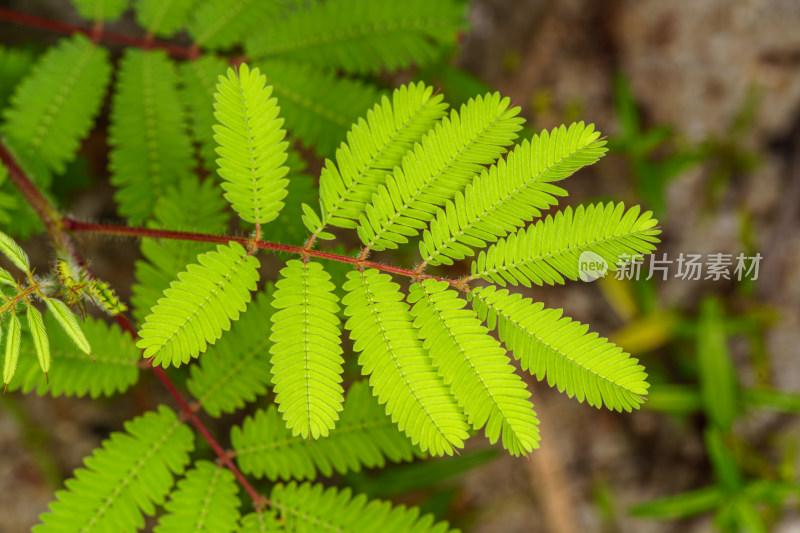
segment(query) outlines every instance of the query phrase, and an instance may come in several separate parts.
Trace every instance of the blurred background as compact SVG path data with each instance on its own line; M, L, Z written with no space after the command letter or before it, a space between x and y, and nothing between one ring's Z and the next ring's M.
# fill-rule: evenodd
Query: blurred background
M611 151L602 161L570 178L563 186L571 193L561 206L615 199L653 210L664 232L656 257L669 261L665 280L660 272L647 281L649 258L644 261L640 280L606 279L530 290L528 295L586 324L638 357L651 374L651 397L641 412L617 414L580 404L530 378L530 386L542 424L542 448L527 462L487 450L485 441L474 439L464 457L414 469L389 468L378 475L352 475L346 480L358 490L420 506L470 532L619 532L800 531L800 352L800 0L610 0L476 0L470 3L470 25L450 63L402 75L432 80L452 102L494 88L520 106L532 132L580 120L593 123L607 136ZM53 489L108 433L154 399L140 387L122 399L101 401L14 395L0 399L0 532L26 531L51 499ZM127 243L92 239L93 269L120 288L131 284L132 272L113 265L131 265L138 252ZM730 257L729 278L681 279L678 258L698 253L707 267L710 253ZM108 217L111 190L107 183L75 196L72 213L87 219ZM67 2L0 2L2 6L78 22ZM0 22L1 44L50 43L59 37ZM757 269L738 279L734 270L737 256L760 257ZM116 28L136 32L136 25L123 20ZM91 155L93 135L84 151ZM104 167L104 160L85 163Z

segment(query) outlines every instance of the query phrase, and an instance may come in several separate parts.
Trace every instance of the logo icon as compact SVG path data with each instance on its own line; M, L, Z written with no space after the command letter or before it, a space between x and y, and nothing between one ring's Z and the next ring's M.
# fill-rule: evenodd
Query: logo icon
M578 266L579 278L585 282L591 282L606 275L608 271L608 263L602 256L590 251L584 251L579 255Z

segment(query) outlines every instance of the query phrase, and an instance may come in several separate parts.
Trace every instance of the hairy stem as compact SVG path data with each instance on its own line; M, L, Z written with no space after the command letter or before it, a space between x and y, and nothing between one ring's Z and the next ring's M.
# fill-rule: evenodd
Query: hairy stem
M288 245L269 241L254 240L250 238L156 229L91 223L82 222L65 217L63 221L64 226L67 231L126 236L142 238L157 238L227 244L232 241L236 242L246 247L254 243L257 248L294 254L301 256L306 256L352 264L362 268L372 268L394 274L420 279L425 279L429 278L447 282L454 287L463 290L464 286L462 281L425 274L411 270L365 260L365 252L356 258L317 250L310 250L304 247Z
M233 462L229 453L225 451L199 419L193 409L183 397L161 367L150 365L150 367L181 409L183 418L188 418L218 456L220 460L235 476L240 484L252 499L256 508L260 508L264 505L271 505L270 501L256 491ZM115 317L119 326L135 338L137 333L127 318L119 313Z
M55 246L71 253L84 262L77 253L71 240L65 231L71 229L71 220L61 216L52 204L43 196L34 183L30 180L4 145L0 141L0 159L8 169L11 180L42 221L50 234ZM163 370L159 367L150 365L150 367L179 406L183 417L188 418L197 430L215 452L219 459L235 476L243 488L251 497L255 506L258 510L265 505L271 505L271 501L257 492L232 461L231 457L214 438L189 405ZM117 314L115 318L120 326L135 338L136 332L127 318L121 314ZM25 295L30 292L26 290Z

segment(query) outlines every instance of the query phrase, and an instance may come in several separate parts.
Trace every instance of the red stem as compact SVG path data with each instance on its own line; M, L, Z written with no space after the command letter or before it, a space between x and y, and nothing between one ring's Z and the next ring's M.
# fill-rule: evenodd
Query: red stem
M249 238L167 230L89 223L78 221L64 216L62 220L66 231L83 232L144 238L160 238L224 244L234 241L246 247L250 246L254 243L257 248L290 253L302 256L309 256L351 264L366 268L373 268L394 274L421 279L434 279L447 282L456 288L463 289L463 283L457 280L424 274L416 271L364 260L361 256L357 258L316 250L309 250L303 247L288 245L266 241L254 240Z
M192 60L201 54L196 47L185 47L161 41L144 38L139 38L95 28L89 28L7 9L0 8L0 20L4 20L29 27L33 27L66 34L80 33L96 40L147 49L161 49L173 56Z
M235 476L246 492L250 495L256 508L260 508L264 504L270 505L270 501L256 491L233 462L230 455L225 451L199 419L187 401L185 400L161 367L154 365L150 367L166 389L180 407L185 417L189 419L198 431L208 443L223 463ZM125 315L118 314L115 317L118 324L135 339L137 334Z

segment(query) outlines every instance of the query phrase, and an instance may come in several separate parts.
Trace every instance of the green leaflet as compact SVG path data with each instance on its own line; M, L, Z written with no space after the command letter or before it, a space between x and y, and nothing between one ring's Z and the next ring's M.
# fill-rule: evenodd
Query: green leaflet
M268 24L279 11L283 9L282 1L276 0L206 0L195 10L193 18L188 27L188 31L194 42L204 48L217 50L229 48L236 44L246 35Z
M491 286L473 289L470 293L473 306L482 320L486 320L490 330L498 328L499 337L521 362L522 368L528 370L540 380L547 378L548 384L576 399L599 408L604 404L609 409L630 411L639 407L647 393L646 373L638 361L612 343L594 333L586 333L589 327L562 316L561 310L547 309L542 304Z
M319 263L290 260L283 269L271 304L277 311L272 314L271 356L273 390L276 395L275 401L293 435L316 438L327 436L334 426L342 407L342 352L339 335L338 298L334 293L335 286L330 281L330 276Z
M168 188L160 198L153 209L154 220L149 223L151 227L185 231L191 231L218 234L224 233L228 226L229 214L226 210L227 204L221 196L215 183L211 180L199 181L192 176L180 180L177 186ZM176 272L181 270L199 254L213 249L213 244L207 243L166 239L142 239L141 252L145 260L135 262L135 275L137 282L132 288L133 295L131 299L134 317L140 325L174 278ZM182 209L175 209L175 205L181 205Z
M184 111L177 85L177 74L173 63L163 51L144 51L128 48L120 61L111 112L111 123L109 131L111 183L118 188L115 194L120 213L128 218L131 224L138 224L149 218L157 201L169 187L177 185L181 179L191 175L195 164Z
M286 188L288 181L285 177L289 170L285 165L288 142L284 141L286 133L281 127L284 121L278 117L280 109L275 98L271 98L272 88L266 85L266 79L257 68L251 71L245 63L238 67L238 73L229 67L226 77L220 76L215 95L214 115L219 124L214 126L215 140L218 144L216 151L220 156L218 174L226 181L221 185L226 192L225 197L243 220L257 224L263 224L274 220L284 205L282 201L287 193Z
M336 150L336 164L328 159L320 175L320 203L323 215L312 231L317 234L328 224L355 229L358 218L371 198L395 166L401 163L403 157L446 112L447 104L443 102L443 95L433 95L433 89L421 83L412 84L395 89L391 101L385 96L362 118L355 122L347 134L347 141Z
M45 302L49 311L55 318L70 338L80 350L91 357L91 348L90 344L78 323L77 318L72 312L66 304L56 299L48 298Z
M40 165L58 174L66 171L66 164L74 159L82 138L87 135L101 106L111 72L107 49L92 44L85 36L77 34L69 38L63 39L39 58L31 71L16 88L9 107L4 112L5 122L0 130L8 138L18 157L27 163L35 161L34 165Z
M568 127L562 126L549 132L545 130L520 144L510 153L468 184L463 193L459 192L437 214L419 243L420 253L424 261L430 264L451 264L456 260L473 255L472 247L484 247L487 241L492 242L523 226L556 202L555 196L566 196L566 191L550 183L566 178L580 168L594 163L606 152L605 143L592 125L586 126L581 122Z
M236 321L250 300L250 292L256 289L259 262L237 243L232 242L227 246L218 245L216 251L208 252L197 257L198 264L190 264L178 276L178 281L173 281L152 311L139 331L137 346L144 350L143 357L148 358L153 357L153 364L160 364L165 368L171 365L178 366L205 351L207 344L214 344L224 331L229 329L231 320Z
M190 377L186 383L187 388L200 403L208 414L218 418L223 413L231 413L267 393L271 378L269 358L269 350L271 343L265 333L270 327L270 306L271 296L261 290L247 309L233 325L230 334L224 336L215 345L210 347L198 363L190 367Z
M8 285L13 287L16 283L14 278L9 272L2 268L0 268L0 284Z
M312 3L305 9L297 9L270 27L270 31L253 32L245 42L245 53L252 58L276 57L359 74L376 73L383 69L394 70L408 67L413 63L423 65L438 59L444 47L455 43L456 34L464 25L465 6L453 0L438 0L434 3L423 0L406 0L402 2L365 2L361 0L330 0L323 3Z
M66 490L56 491L56 500L50 504L50 511L40 516L42 523L33 528L33 533L44 533L70 531L132 531L143 528L145 524L142 514L154 515L157 505L162 505L174 481L174 475L182 473L190 460L189 453L194 449L194 438L192 432L178 420L174 412L161 405L157 412L150 412L125 423L125 432L114 432L91 456L85 459L85 467L76 470L73 477L65 482Z
M86 19L98 21L113 21L118 19L124 11L128 8L129 0L71 0L81 16Z
M326 531L366 532L379 530L383 533L445 533L450 531L447 522L436 522L432 514L419 517L419 508L408 509L403 505L394 507L388 502L377 500L368 501L364 495L353 497L350 489L338 490L334 488L325 489L320 485L290 483L289 485L277 484L272 490L270 499L281 514L287 530L300 533Z
M362 374L371 376L369 381L380 404L386 404L386 411L403 431L423 450L435 455L452 454L454 448L463 447L467 427L464 417L450 391L437 373L430 356L418 338L409 309L397 284L393 283L388 275L371 269L364 271L350 271L344 288L348 293L341 302L346 306L345 315L349 317L345 325L354 343L354 350L361 353L358 361L362 368Z
M45 319L52 355L51 370L47 379L41 372L36 360L32 344L26 339L22 344L22 354L16 374L7 387L10 391L21 390L24 394L34 391L39 395L49 394L55 397L64 396L88 396L95 398L122 393L138 381L141 352L135 345L133 339L115 324L108 325L103 321L88 316L81 327L92 347L94 361L78 349L62 328L56 325L56 320L49 312Z
M26 273L29 273L31 269L29 259L26 253L16 242L16 241L4 233L0 231L0 252L16 265L19 269ZM11 285L15 284L13 278L11 278ZM6 278L6 282L8 282L8 278Z
M154 529L154 533L184 533L190 531L196 533L228 533L235 530L240 515L239 510L240 502L237 496L239 489L233 473L226 468L214 464L208 461L197 461L194 466L178 484L177 489L172 492L169 500L164 506L167 513L162 516Z
M4 386L3 391L4 395L9 385L15 375L20 353L21 326L18 317L13 312L10 316L6 338L3 372L3 380Z
M134 5L137 23L153 34L162 37L170 37L178 31L183 28L195 3L195 0L138 0Z
M51 356L49 342L42 315L36 308L26 302L26 310L27 314L29 331L30 331L38 362L42 372L47 376L50 369L51 361Z
M333 71L301 63L292 63L274 60L256 62L261 70L266 74L268 83L273 87L274 93L280 103L281 113L286 119L286 127L290 134L305 146L314 150L316 154L325 157L330 156L345 138L348 128L370 109L382 94L375 86L358 80L336 75Z
M574 211L569 207L528 228L499 241L487 250L481 252L477 260L472 263L470 279L483 278L504 286L508 282L515 286L521 284L528 287L533 283L562 284L565 278L577 280L580 273L580 261L582 252L594 252L607 262L609 270L616 270L619 263L628 261L631 257L651 252L659 241L657 237L661 230L656 227L657 222L649 211L640 215L639 206L634 206L626 212L622 203L601 205L578 206Z
M519 107L509 108L509 100L496 93L472 99L457 112L452 110L449 118L444 118L403 159L401 163L379 188L359 220L358 235L367 248L378 250L397 247L426 227L440 206L451 199L478 175L485 165L494 163L513 142L523 120L517 116Z
M341 417L336 426L325 439L310 440L294 434L285 427L276 408L272 406L265 410L261 409L246 419L241 426L235 426L231 433L231 441L239 468L245 473L261 478L265 477L272 481L314 479L319 475L329 477L335 473L359 472L363 468L382 468L388 460L394 462L409 462L419 453L408 438L400 432L371 393L365 381L352 384L348 391Z
M411 312L415 317L414 325L440 374L465 412L472 427L478 430L486 425L486 433L491 443L496 442L502 433L503 446L514 455L524 455L538 447L539 435L537 418L524 383L515 372L505 351L481 324L473 310L464 309L466 301L458 298L458 292L448 289L448 282L427 279L420 283L412 284L407 301L413 305Z

